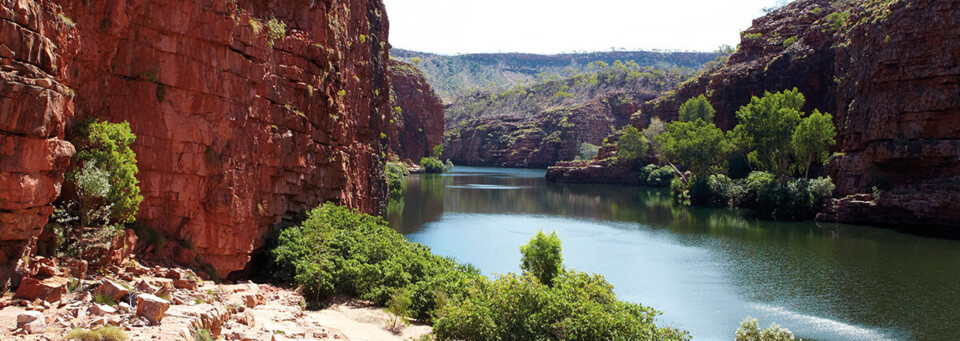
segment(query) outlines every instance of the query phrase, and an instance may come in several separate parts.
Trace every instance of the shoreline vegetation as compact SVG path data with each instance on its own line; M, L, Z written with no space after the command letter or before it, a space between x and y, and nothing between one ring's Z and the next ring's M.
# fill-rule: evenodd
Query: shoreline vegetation
M810 220L820 211L825 201L831 198L835 187L829 177L811 177L820 171L818 167L829 162L829 148L835 144L836 131L830 114L815 110L809 115L801 111L805 101L804 95L795 88L754 98L737 112L738 125L727 131L720 130L713 122L715 111L705 96L693 97L680 107L677 121L665 123L656 118L642 131L632 126L624 127L616 141L617 148L614 162L632 163L638 170L641 185L656 187L670 187L672 198L679 204L695 206L747 208L753 210L761 217L777 220ZM642 164L652 159L658 162Z
M307 218L300 224L280 231L277 247L271 251L274 281L297 283L310 307L318 308L323 299L340 293L377 303L398 316L411 318L434 325L434 338L441 340L542 339L586 340L689 340L688 332L666 327L659 327L653 322L659 312L649 307L617 300L612 287L603 277L562 267L560 240L554 235L537 234L524 248L523 273L511 273L489 279L473 266L435 255L425 246L407 241L405 237L388 227L382 219L353 211L347 208L327 203L307 213Z

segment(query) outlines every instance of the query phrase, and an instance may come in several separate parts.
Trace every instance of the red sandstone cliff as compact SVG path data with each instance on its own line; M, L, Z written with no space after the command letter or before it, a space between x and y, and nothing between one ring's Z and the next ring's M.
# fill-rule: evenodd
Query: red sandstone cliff
M411 64L395 60L390 60L388 69L391 86L391 99L392 115L389 121L388 137L390 149L402 159L419 163L421 158L431 155L433 146L443 144L444 124L444 107L439 97L428 83L422 72Z
M28 1L2 0L0 5L3 9L0 13L0 289L4 289L6 282L25 248L40 232L53 210L52 202L58 197L69 159L75 152L74 147L63 139L66 119L73 115L72 91L60 82L65 71L63 60L57 45L70 30L66 22L57 16L58 9L54 4Z
M705 93L717 110L715 121L724 130L736 125L735 111L754 95L797 87L807 97L806 112L816 108L833 114L838 131L836 153L827 168L841 196L871 192L874 185L884 191L880 198L865 200L860 196L838 200L821 219L825 220L890 225L955 227L960 218L960 94L960 23L956 14L960 8L957 3L920 0L835 2L824 0L800 0L755 21L752 27L745 31L739 49L725 65L679 87L676 91L644 104L631 123L643 129L653 117L675 120L680 104L692 97ZM561 164L548 170L548 179L559 181L599 178L609 182L630 183L633 179L609 179L610 169L596 161L588 165ZM829 16L833 12L850 14L847 20Z
M128 122L138 137L133 147L138 156L143 201L137 221L187 245L166 251L182 264L209 264L222 276L244 268L266 232L280 221L325 201L333 201L371 213L383 212L385 192L380 135L389 111L387 18L380 0L272 1L187 1L135 0L118 2L21 0L3 2L5 13L10 9L20 14L24 5L44 14L18 24L39 35L55 31L61 35L49 42L3 32L5 46L22 47L44 73L35 78L55 78L75 90L75 116ZM53 82L54 91L19 94L30 101L18 101L9 85L0 90L6 103L38 103L30 106L3 105L3 137L34 141L35 150L54 149L41 163L35 155L16 151L20 142L3 144L4 155L29 156L31 164L21 167L5 158L1 167L5 188L10 188L9 174L25 176L55 169L39 186L42 196L28 194L28 188L0 199L5 221L14 219L20 227L4 223L2 236L13 235L18 229L36 229L43 224L63 173L54 163L72 150L55 140L63 131L63 116L70 116L70 105ZM74 30L51 30L48 26L61 24L53 3L59 3ZM4 74L4 84L18 81Z

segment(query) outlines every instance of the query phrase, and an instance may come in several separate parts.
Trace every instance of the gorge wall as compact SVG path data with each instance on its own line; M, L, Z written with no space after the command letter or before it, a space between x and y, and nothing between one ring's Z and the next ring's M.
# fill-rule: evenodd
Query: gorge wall
M679 69L662 69L642 66L632 61L617 61L613 65L601 64L590 68L591 72L577 74L566 78L541 81L503 91L480 91L459 98L446 108L446 132L443 157L451 160L454 164L527 168L545 168L559 161L574 160L581 155L581 147L587 145L600 146L605 138L629 123L631 115L637 111L640 104L656 97L659 93L672 88L691 75L688 71Z
M138 156L143 201L136 221L181 242L170 242L165 254L181 263L212 268L222 277L244 268L273 225L328 200L377 215L385 210L382 156L386 152L380 136L389 111L388 50L388 23L383 4L378 0L274 1L182 1L140 0L108 2L20 0L4 2L4 11L19 13L22 7L46 9L42 18L37 18L31 27L65 25L73 28L33 32L59 32L51 41L53 53L31 53L56 61L60 68L44 71L76 92L72 103L76 119L91 117L114 122L128 121L138 138L132 147ZM19 138L28 136L47 147L47 160L60 160L71 151L54 139L63 135L63 118L72 115L68 102L48 89L44 98L47 107L66 107L60 116L46 114L38 100L24 101L27 119L2 119L6 122L44 122L43 128L1 128ZM14 209L20 224L36 230L49 206L48 193L60 183L47 186L43 200L21 204L7 198L0 201L4 213ZM62 179L62 166L37 164L20 170L9 166L4 158L3 172L21 174L55 168L50 183ZM26 45L31 39L19 38L20 43L4 41L6 46ZM4 222L3 235L15 227ZM11 112L5 104L2 115Z
M2 0L0 15L0 292L4 291L18 261L30 241L38 235L54 209L52 204L59 195L64 173L75 150L71 144L63 140L66 120L73 115L73 102L72 91L61 83L64 73L64 62L57 46L71 31L66 22L57 16L58 9L54 4L29 1Z
M826 169L837 186L838 199L828 207L820 220L932 228L955 227L960 218L960 122L960 43L960 19L956 2L916 0L866 0L848 1L800 0L755 20L752 27L743 32L739 49L724 65L701 75L698 79L643 105L630 122L643 129L654 116L667 121L676 119L679 106L689 98L705 93L717 111L715 123L724 130L737 125L735 111L754 96L796 87L807 97L805 112L815 108L833 114L838 131L836 151ZM608 179L609 168L598 161L586 164L561 164L548 170L548 178L557 181L576 181L583 178L603 178L613 182L629 183L634 179ZM872 196L874 186L883 194Z
M444 107L440 99L428 82L421 71L411 64L395 60L390 60L388 69L391 86L391 114L388 132L390 150L403 160L409 160L418 165L421 158L432 155L432 147L443 144L444 128Z

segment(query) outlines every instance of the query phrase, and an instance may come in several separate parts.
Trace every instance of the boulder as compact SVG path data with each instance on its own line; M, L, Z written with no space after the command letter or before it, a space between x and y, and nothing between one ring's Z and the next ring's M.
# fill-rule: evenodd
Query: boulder
M38 299L49 302L58 302L67 291L66 287L69 281L65 278L59 277L53 277L41 280L31 277L22 280L13 298L31 301Z
M117 313L117 309L103 304L93 303L89 309L90 313L97 316L111 315Z
M130 293L129 289L128 289L120 284L110 280L104 279L94 292L94 295L103 295L109 298L114 301L119 301Z
M170 307L170 302L159 297L149 294L141 294L136 297L137 308L136 313L137 316L141 316L145 318L153 324L160 324L166 312Z
M241 294L241 299L243 300L245 307L252 308L265 303L266 299L262 293L253 291L249 291Z
M28 334L36 334L43 333L46 328L46 323L42 313L35 311L28 311L22 313L17 316L17 328L24 330Z

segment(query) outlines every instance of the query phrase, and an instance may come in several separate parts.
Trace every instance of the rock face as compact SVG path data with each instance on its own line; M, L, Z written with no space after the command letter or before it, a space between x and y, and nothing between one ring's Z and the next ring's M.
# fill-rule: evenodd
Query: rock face
M13 273L16 263L29 243L37 237L53 210L52 203L59 195L66 168L75 152L74 146L64 140L65 120L73 115L73 102L72 91L60 82L65 71L64 62L57 45L71 30L66 22L57 16L58 8L51 3L30 1L2 0L0 4L0 78L0 284L1 291Z
M744 32L739 49L726 64L677 89L643 105L630 122L643 129L654 116L666 121L675 120L680 104L692 97L705 93L717 110L715 124L726 130L736 125L735 111L754 96L796 87L807 97L805 111L816 109L833 114L838 131L836 153L827 167L840 196L872 192L873 186L882 191L881 197L868 200L837 199L820 220L887 225L929 226L936 229L955 227L960 218L960 91L960 18L955 15L960 7L957 3L919 0L881 1L864 0L836 6L825 0L800 0L755 21L753 26ZM587 173L605 173L596 161L587 165L560 165L555 172L554 181L573 181ZM593 167L593 170L572 171L571 167Z
M611 92L580 105L564 106L530 115L522 114L506 114L482 117L466 121L461 127L450 130L445 138L443 157L450 159L456 164L475 166L491 166L529 168L545 168L559 161L573 160L580 155L581 144L601 145L607 136L627 124L631 115L637 110L640 102L654 98L655 91L630 94ZM632 99L627 101L620 101L624 98Z
M391 84L391 102L392 112L388 132L390 150L404 160L411 160L415 163L419 163L420 159L431 154L434 146L442 144L444 131L444 108L440 99L428 83L421 71L411 64L394 60L389 60L389 76Z
M132 147L138 156L143 201L136 221L193 247L167 250L168 256L193 265L210 265L221 278L245 267L267 231L283 219L329 200L377 215L384 210L385 191L380 136L388 110L387 49L388 22L381 2L356 0L296 1L187 1L135 0L118 2L62 1L63 11L76 25L74 33L60 42L66 84L76 90L75 106L77 118L93 117L114 122L128 121L138 138Z
M841 194L868 193L875 187L882 191L872 208L847 219L843 213L858 206L853 201L839 202L840 220L888 225L921 225L932 228L952 228L954 236L960 221L960 61L960 2L914 0L895 2L887 8L861 8L850 17L855 23L848 33L849 44L837 50L837 77L842 80L837 97L840 104L835 120L839 129L838 150L843 153L831 161L829 169Z

